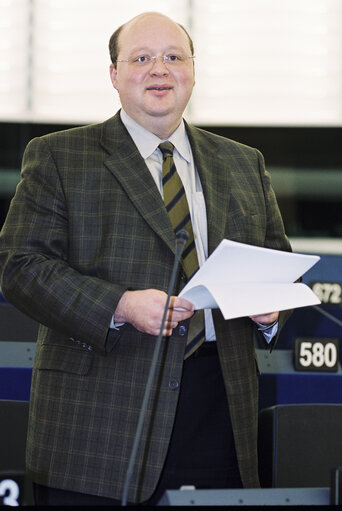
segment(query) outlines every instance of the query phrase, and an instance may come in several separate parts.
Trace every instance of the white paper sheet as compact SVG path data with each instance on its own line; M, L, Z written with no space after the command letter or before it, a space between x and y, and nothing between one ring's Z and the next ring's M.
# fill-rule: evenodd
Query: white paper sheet
M223 240L220 244L181 292L179 296L185 298L194 304L196 309L211 308L220 308L225 319L229 319L301 307L320 303L319 299L307 285L294 282L319 261L319 256L299 254L263 248L227 240Z

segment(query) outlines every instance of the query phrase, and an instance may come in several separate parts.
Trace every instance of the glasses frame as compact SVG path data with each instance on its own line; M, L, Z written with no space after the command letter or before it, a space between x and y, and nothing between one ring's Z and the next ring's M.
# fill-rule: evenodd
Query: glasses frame
M167 55L163 55L153 56L149 57L148 55L140 55L150 59L149 61L140 63L136 61L134 56L134 58L126 59L117 59L116 62L126 62L130 64L132 64L136 63L138 67L143 67L145 63L145 65L151 65L152 68L159 58L161 58L164 65L174 65L172 60L171 62L170 57L175 56L173 55ZM177 63L179 64L183 64L188 59L194 59L196 55L189 56L185 56L181 56L184 57L184 62L183 60Z

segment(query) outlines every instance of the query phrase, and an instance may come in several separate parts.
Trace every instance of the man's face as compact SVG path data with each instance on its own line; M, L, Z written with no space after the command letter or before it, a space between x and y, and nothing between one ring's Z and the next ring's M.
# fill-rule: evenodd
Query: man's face
M119 93L121 102L124 109L133 119L146 128L160 136L165 135L164 131L171 133L178 126L185 108L190 98L194 84L194 69L193 60L188 58L180 65L171 66L164 62L160 58L141 67L131 62L117 62L116 69L112 64L110 70L112 83ZM135 19L123 28L119 37L119 49L118 60L125 59L130 59L145 55L151 56L174 55L191 56L189 41L185 32L175 23L163 16L156 14L150 14Z

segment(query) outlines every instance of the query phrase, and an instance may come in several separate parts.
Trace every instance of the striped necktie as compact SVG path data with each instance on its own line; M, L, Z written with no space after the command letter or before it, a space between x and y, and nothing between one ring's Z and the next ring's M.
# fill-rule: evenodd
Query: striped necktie
M186 230L189 236L182 255L182 261L188 281L198 269L199 267L193 231L188 203L183 185L176 168L173 158L174 145L170 142L163 142L159 146L163 156L162 175L162 179L164 199L165 206L169 216L171 224L174 230L175 234L182 229ZM204 310L198 310L190 320L189 330L185 354L185 358L191 355L205 340L204 317Z

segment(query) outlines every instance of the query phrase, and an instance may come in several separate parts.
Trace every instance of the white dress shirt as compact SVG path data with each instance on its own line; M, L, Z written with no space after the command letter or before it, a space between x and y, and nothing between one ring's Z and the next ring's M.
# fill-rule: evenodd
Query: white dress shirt
M167 140L171 142L174 146L174 151L173 156L176 168L184 187L189 207L198 258L199 266L203 265L208 256L208 246L207 223L206 207L201 184L190 146L183 119L179 126L170 136ZM121 119L138 149L152 175L158 189L163 197L162 174L162 167L163 157L161 152L158 147L160 143L164 141L134 121L122 108L120 112ZM212 317L212 313L210 309L204 310L205 318L206 341L212 341L216 340L215 331ZM278 323L273 328L269 330L263 326L259 326L268 342L270 341L277 331ZM120 327L112 319L111 328Z

